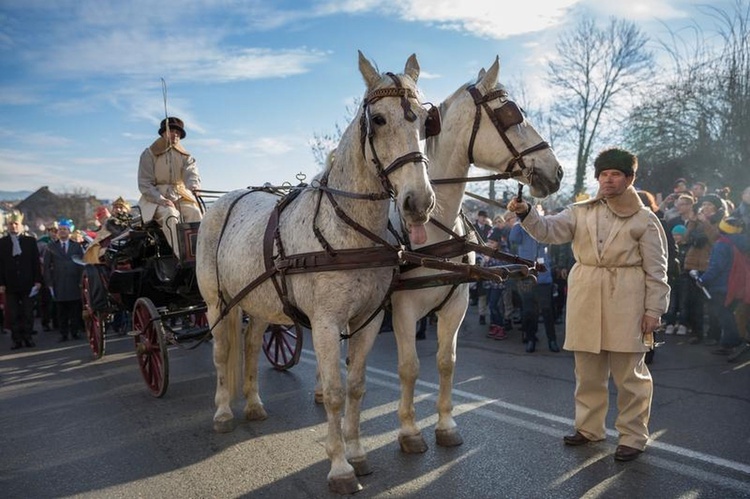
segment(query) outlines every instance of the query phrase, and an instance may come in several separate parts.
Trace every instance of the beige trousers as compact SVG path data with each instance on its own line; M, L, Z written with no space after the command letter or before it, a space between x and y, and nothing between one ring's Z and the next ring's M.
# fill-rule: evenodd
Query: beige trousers
M183 222L197 222L202 219L202 215L197 204L181 200L175 203L180 209L164 206L158 206L155 212L153 219L160 224L168 242L179 260L181 256L179 247L177 229L177 224ZM180 220L180 212L183 216Z
M652 378L644 360L644 353L628 353L603 351L598 354L575 351L575 375L576 379L575 400L575 429L591 440L602 440L606 438L605 421L609 406L609 397L608 382L611 375L617 390L617 416L615 422L615 427L619 433L619 444L642 450L646 447L649 436L648 427L653 389Z

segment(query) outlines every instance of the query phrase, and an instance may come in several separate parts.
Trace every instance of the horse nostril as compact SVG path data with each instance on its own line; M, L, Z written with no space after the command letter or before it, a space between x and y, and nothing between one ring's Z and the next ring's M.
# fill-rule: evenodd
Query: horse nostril
M564 173L562 168L559 164L558 166L557 171L557 177L558 181L562 180Z

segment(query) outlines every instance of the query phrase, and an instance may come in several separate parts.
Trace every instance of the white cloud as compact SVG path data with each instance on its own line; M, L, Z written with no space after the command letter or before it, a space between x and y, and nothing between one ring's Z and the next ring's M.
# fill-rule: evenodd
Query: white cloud
M396 3L388 0L334 0L324 4L320 12L330 15L337 12L350 13L361 13L379 11L385 15L399 15L403 20L415 22L431 23L441 28L469 33L479 37L498 39L539 31L553 27L560 23L567 12L582 0L528 0L511 8L501 6L500 2L489 2L485 0L408 0Z

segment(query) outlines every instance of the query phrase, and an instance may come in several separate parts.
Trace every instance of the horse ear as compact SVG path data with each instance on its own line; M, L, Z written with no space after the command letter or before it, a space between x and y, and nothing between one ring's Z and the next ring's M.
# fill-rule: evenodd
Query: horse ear
M477 82L481 81L481 79L485 76L486 72L485 68L481 68L476 79Z
M363 54L361 51L358 51L359 57L359 68L362 75L368 88L369 89L373 88L380 80L381 76L374 66L370 62Z
M494 90L496 86L498 81L499 69L499 58L497 55L495 60L489 69L479 80L477 86L480 86L487 92ZM480 73L481 76L481 70Z
M418 79L420 72L420 68L419 64L417 60L416 54L412 54L408 59L406 63L404 73L412 79L416 83Z

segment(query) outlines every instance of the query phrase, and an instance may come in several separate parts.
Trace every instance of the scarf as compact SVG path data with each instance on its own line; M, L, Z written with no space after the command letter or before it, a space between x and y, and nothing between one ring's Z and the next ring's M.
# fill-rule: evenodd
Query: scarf
M11 234L10 237L11 237L12 245L12 256L16 256L21 255L22 252L19 241L19 236L16 234Z

